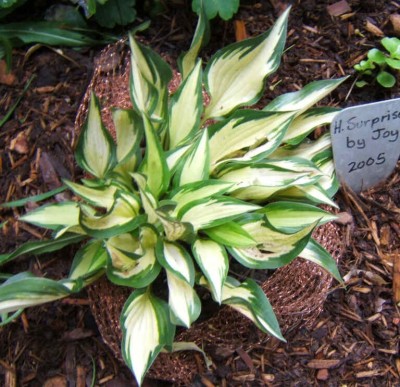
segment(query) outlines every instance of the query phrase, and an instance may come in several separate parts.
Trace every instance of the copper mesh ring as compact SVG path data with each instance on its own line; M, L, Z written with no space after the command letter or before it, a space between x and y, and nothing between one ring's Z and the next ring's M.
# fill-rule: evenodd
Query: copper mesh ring
M268 297L277 315L283 334L302 327L309 327L321 311L333 278L317 265L298 258L288 265L275 271L261 286ZM110 112L112 107L130 108L131 104L128 87L129 71L129 54L124 42L121 41L104 49L97 62L93 76L76 118L76 133L78 133L86 116L90 94L93 90L99 98L102 106L102 117L111 133L115 134ZM222 307L214 316L205 321L198 323L177 335L176 340L194 342L202 348L221 346L233 350L239 347L247 350L256 345L264 345L270 338L257 329L249 319L228 307ZM102 279L87 289L92 311L104 341L110 348L117 358L122 361L120 346L122 334L119 323L119 318L123 305L132 290L112 285L106 279ZM192 352L187 351L170 354L161 353L150 369L148 376L184 385L189 385L194 376L199 372L198 364ZM316 229L313 236L338 261L343 252L343 246L341 242L340 228L335 224L329 223Z
M263 289L269 299L278 318L283 334L302 327L309 327L320 313L332 282L332 277L317 265L311 262L298 258L290 264L275 271L273 275L261 285ZM239 347L248 350L255 346L264 345L271 338L257 329L250 320L229 307L225 306L220 309L216 315L201 323L196 323L189 329L177 335L176 341L184 341L195 342L199 347L204 348L220 346L234 350ZM120 349L122 335L119 323L119 316L125 301L132 290L113 285L104 278L88 289L92 312L94 316L103 339L118 359L122 360ZM161 353L149 371L148 376L158 379L169 381L184 385L189 385L194 376L199 373L198 364L192 352L178 352L171 354ZM341 242L340 229L336 224L329 223L318 228L312 236L320 243L338 260L343 252L343 247Z

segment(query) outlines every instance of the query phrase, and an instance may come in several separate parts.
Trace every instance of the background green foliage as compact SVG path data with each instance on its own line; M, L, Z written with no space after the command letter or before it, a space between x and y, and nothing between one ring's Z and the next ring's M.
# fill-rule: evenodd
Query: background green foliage
M362 87L376 80L377 83L386 88L392 88L396 83L395 71L396 73L400 68L400 39L394 37L392 38L386 37L381 40L381 44L385 48L385 52L375 48L370 50L367 55L367 59L362 61L354 66L355 70L359 73L362 79L355 84L359 87Z
M232 18L234 14L238 11L240 0L192 0L192 10L199 14L201 8L201 4L203 1L203 5L205 12L208 19L212 19L218 15L224 20L228 20Z

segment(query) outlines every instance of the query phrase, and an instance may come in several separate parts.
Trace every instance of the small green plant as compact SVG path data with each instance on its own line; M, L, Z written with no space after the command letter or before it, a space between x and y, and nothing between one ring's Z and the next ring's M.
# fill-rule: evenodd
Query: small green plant
M0 255L0 264L4 264L23 254L50 253L72 243L80 243L68 277L60 280L36 277L26 272L4 277L0 290L0 313L3 323L12 321L24 308L70 296L104 275L115 284L132 288L121 315L123 357L140 384L153 361L163 349L172 350L176 326L190 327L202 312L197 287L206 287L217 303L228 305L247 316L261 330L283 340L275 314L261 287L250 277L240 283L228 269L234 259L247 268L262 270L284 266L299 256L319 264L340 280L335 262L328 252L310 237L314 228L336 217L314 205L321 203L335 206L332 197L338 188L333 168L330 139L328 133L315 141L308 140L308 135L315 127L331 122L338 109L312 106L337 87L344 79L315 81L298 91L280 96L259 111L247 107L261 98L266 77L278 69L285 42L289 10L286 10L270 30L257 37L230 45L215 54L204 68L198 55L206 28L206 17L201 15L190 50L179 61L183 83L171 96L167 87L173 73L160 56L130 36L131 60L130 94L133 106L132 110L114 109L113 115L116 131L115 143L102 122L98 98L92 94L87 118L79 138L76 151L76 161L93 178L85 178L79 183L65 180L65 185L76 195L76 200L44 205L20 217L24 221L53 231L53 239L26 243L11 253ZM210 99L206 107L203 100L203 84Z
M386 88L392 88L396 83L396 78L392 71L400 70L400 39L394 37L392 38L386 37L381 40L381 44L386 49L386 53L376 48L370 50L367 55L368 60L363 60L353 68L359 73L361 77L366 78L375 79L382 86ZM361 80L356 82L357 87L362 87L370 83L366 80Z
M238 11L240 0L192 0L192 8L197 14L201 14L200 13L203 8L208 19L210 20L218 15L224 20L228 20L232 18L234 14Z

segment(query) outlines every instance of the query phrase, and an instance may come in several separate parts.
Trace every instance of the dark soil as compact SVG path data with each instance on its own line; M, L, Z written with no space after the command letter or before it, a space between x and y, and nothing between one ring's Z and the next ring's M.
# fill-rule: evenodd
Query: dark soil
M246 354L239 347L236 352L226 354L209 374L197 376L194 386L234 385L303 386L317 385L336 386L400 386L400 359L399 350L400 314L395 302L400 302L400 165L388 179L376 188L358 195L341 190L336 199L344 215L346 253L339 265L347 288L337 287L332 289L323 311L311 329L292 332L288 335L288 345L270 340L268 348L257 348ZM63 55L44 47L32 53L19 50L14 52L12 75L5 79L0 66L0 120L20 96L28 80L34 77L31 85L10 118L0 130L0 197L3 202L41 193L58 187L62 178L77 179L81 173L75 165L72 150L76 140L74 130L75 115L91 76L97 49L76 50L63 49ZM130 371L116 360L102 341L90 312L86 294L28 310L15 322L0 330L0 386L90 386L93 379L95 385L126 386L134 384ZM326 7L338 1L294 1L290 18L287 48L280 70L270 78L266 101L286 91L294 91L315 80L352 75L349 79L326 100L326 104L344 107L399 97L399 87L386 90L374 85L361 89L353 87L355 79L353 65L361 60L370 48L379 46L379 31L370 27L372 23L387 36L399 36L389 16L400 13L400 2L387 0L347 1L351 9L342 16L331 16ZM271 0L258 2L246 0L233 21L212 23L213 38L204 55L235 40L235 23L241 20L249 37L269 28L287 1ZM186 49L192 35L195 19L186 9L172 9L155 19L144 37L151 46L165 52L173 58ZM7 252L27 240L44 237L42 231L16 221L16 216L35 205L29 204L16 210L0 210L0 223L8 221L0 231L0 253ZM9 272L25 268L37 273L60 277L67 274L72 252L66 249L54 264L54 255L42 258L26 257L3 269ZM155 381L146 381L149 386L163 385Z

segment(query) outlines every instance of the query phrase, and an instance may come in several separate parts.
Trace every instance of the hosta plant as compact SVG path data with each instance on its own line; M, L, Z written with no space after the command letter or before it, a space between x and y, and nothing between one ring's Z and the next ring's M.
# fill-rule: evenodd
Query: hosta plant
M233 259L246 268L263 270L281 267L299 256L320 264L340 280L334 260L311 236L315 227L333 219L333 215L319 208L318 204L335 205L332 198L338 187L333 168L329 134L312 141L307 136L315 127L331 122L337 109L313 106L335 88L343 79L315 81L299 91L280 96L260 110L248 108L261 98L266 78L278 68L285 43L288 14L286 10L269 31L257 37L230 45L215 54L204 68L197 56L206 27L201 16L190 50L179 61L182 83L172 95L167 88L173 72L161 57L130 36L131 62L130 92L133 109L114 109L115 141L103 124L98 99L92 94L86 121L81 131L76 150L76 161L87 173L82 182L63 181L74 195L75 200L44 205L22 216L19 220L52 230L52 239L26 243L12 253L0 255L0 263L5 263L20 255L52 252L72 243L80 244L68 277L60 280L40 278L25 272L10 277L0 287L0 312L3 322L11 321L24 308L69 296L105 274L112 283L133 289L123 308L120 321L123 333L121 348L124 359L132 370L139 384L161 350L172 350L176 326L190 327L201 313L201 301L197 289L206 288L218 304L226 304L247 316L259 329L283 340L277 320L267 298L256 281L250 278L240 282L228 269ZM203 100L205 91L208 96L206 105Z

